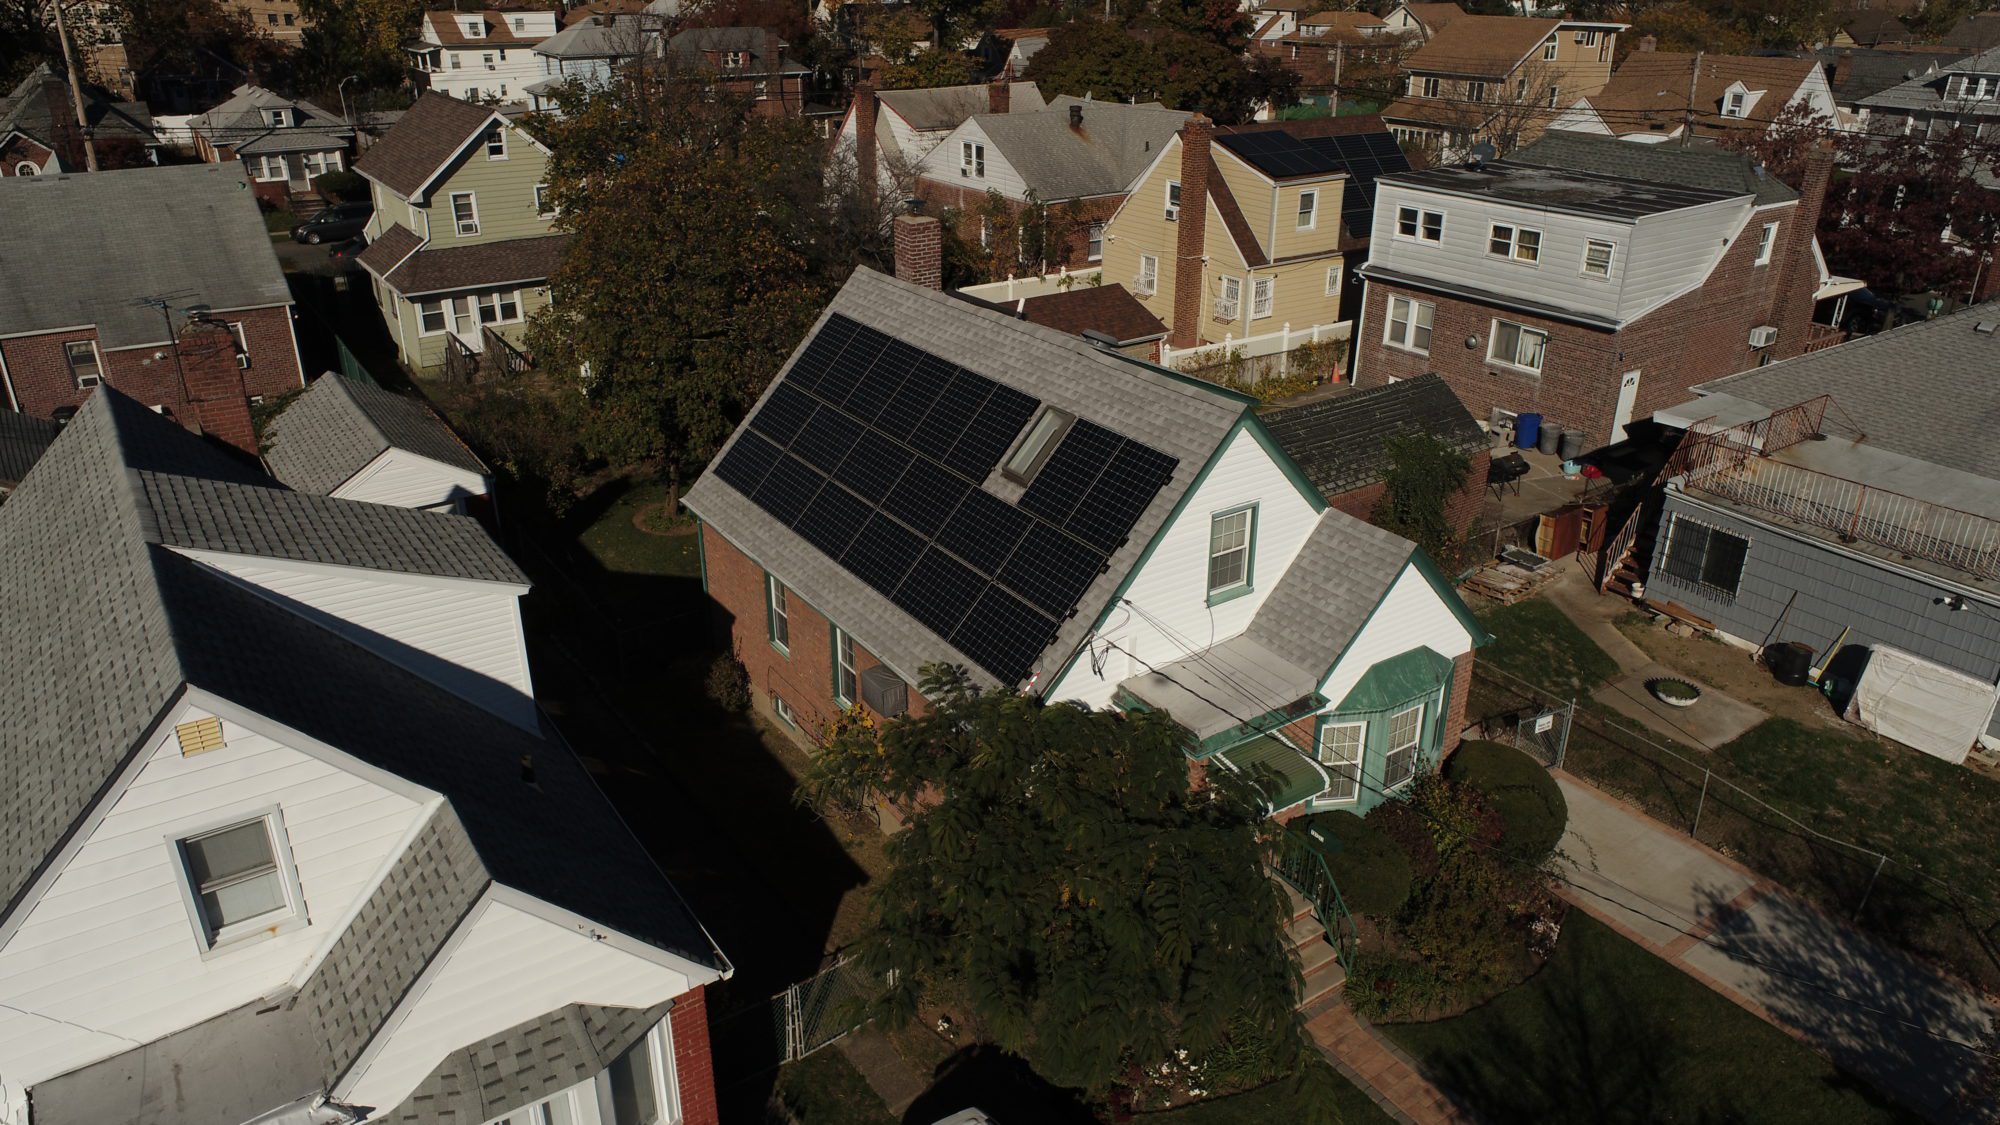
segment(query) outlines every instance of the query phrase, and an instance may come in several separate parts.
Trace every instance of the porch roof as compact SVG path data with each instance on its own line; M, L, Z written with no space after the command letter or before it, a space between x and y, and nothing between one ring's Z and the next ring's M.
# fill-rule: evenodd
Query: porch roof
M1370 668L1340 702L1336 711L1343 713L1386 710L1436 690L1446 679L1452 668L1452 660L1427 647L1421 646L1377 663Z
M1235 746L1219 755L1219 759L1227 768L1245 776L1264 796L1269 812L1273 813L1300 803L1326 790L1332 781L1325 770L1283 739L1274 735L1266 735Z
M1316 708L1318 703L1300 710L1296 705L1315 699L1319 674L1294 663L1248 635L1239 635L1210 647L1124 680L1119 688L1151 708L1168 713L1202 742L1195 755L1206 756L1212 740L1233 735L1238 738L1276 727Z

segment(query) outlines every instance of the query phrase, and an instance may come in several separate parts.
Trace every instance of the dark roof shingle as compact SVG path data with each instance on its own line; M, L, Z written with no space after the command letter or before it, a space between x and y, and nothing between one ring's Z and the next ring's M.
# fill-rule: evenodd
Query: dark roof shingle
M354 165L354 170L380 183L404 198L411 198L461 148L497 114L492 108L470 104L445 95L426 91L387 134L369 148Z
M265 459L273 474L287 486L300 491L328 496L390 448L401 449L452 467L485 476L487 468L427 403L328 371L272 421L266 435Z
M1388 445L1393 438L1412 433L1429 434L1468 456L1488 446L1488 438L1440 375L1432 373L1299 406L1270 410L1261 416L1274 438L1322 493L1332 496L1384 480L1389 466Z

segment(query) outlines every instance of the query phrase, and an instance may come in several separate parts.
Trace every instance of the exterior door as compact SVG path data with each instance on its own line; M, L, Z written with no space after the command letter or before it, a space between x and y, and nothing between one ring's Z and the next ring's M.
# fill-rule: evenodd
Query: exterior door
M480 330L476 300L472 295L447 298L446 305L451 321L451 334L473 352L482 351L482 334Z
M1627 372L1622 378L1608 441L1614 443L1623 439L1626 426L1632 421L1641 375L1641 371Z

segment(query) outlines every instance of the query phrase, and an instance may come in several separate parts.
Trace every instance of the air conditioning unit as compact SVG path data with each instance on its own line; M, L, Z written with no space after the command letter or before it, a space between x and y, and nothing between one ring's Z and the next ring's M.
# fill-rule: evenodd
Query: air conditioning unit
M1168 205L1165 210L1165 216L1168 221L1177 221L1179 216L1180 210L1179 206L1173 205Z
M236 353L236 359L240 369L248 369L251 365L249 353L240 351Z
M1777 342L1778 330L1773 326L1766 325L1752 328L1749 334L1749 345L1753 348L1766 348Z

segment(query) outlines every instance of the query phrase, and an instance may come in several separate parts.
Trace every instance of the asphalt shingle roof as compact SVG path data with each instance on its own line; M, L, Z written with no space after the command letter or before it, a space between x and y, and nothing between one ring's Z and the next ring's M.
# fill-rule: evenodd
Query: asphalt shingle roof
M951 130L974 115L987 113L990 107L990 89L984 83L962 86L880 91L876 96L882 104L905 120L912 129L919 131ZM1009 87L1009 114L1039 112L1046 104L1035 82L1014 82Z
M1130 438L1177 459L1173 475L1137 519L1124 543L1110 555L1108 569L1092 581L1035 664L1044 687L1094 624L1095 618L1207 460L1247 410L1246 400L1098 348L1081 339L864 269L855 270L813 330L837 313ZM870 622L867 647L900 675L913 679L925 663L944 661L964 665L977 682L992 685L992 677L936 634L713 474L713 464L686 494L685 503L707 526L786 581L804 600L836 621ZM718 455L718 461L742 436L741 428ZM790 369L790 361L771 385L777 389Z
M1778 410L1830 394L1839 411L1829 414L1829 423L1856 427L1866 435L1864 444L1921 461L2000 481L2000 447L1992 439L2000 427L2000 381L1992 376L2000 367L2000 330L1979 332L1982 323L2000 329L2000 302L1989 302L1931 321L1914 323L1704 384L1698 390L1726 394Z
M1746 154L1708 144L1687 146L1640 144L1611 137L1551 129L1533 143L1510 154L1507 162L1617 177L1634 181L1753 195L1758 206L1797 200L1797 192L1767 172Z
M403 198L411 198L441 167L497 115L491 107L476 106L436 92L426 91L390 130L357 160L353 170L379 182Z
M201 303L220 310L290 305L293 300L241 163L216 164L151 167L83 174L0 178L0 334L97 324L101 348L116 349L163 343L171 338L161 312L140 299L167 295L178 328L188 308Z
M1245 635L1291 663L1315 670L1327 668L1364 626L1416 549L1409 540L1328 507L1292 563L1245 630Z
M1488 437L1438 373L1430 374L1263 414L1262 419L1278 443L1324 494L1331 496L1383 480L1388 468L1387 445L1392 438L1412 433L1426 433L1467 455L1488 447Z
M1079 286L1066 291L1026 298L1016 304L978 300L955 292L961 298L1058 331L1079 335L1088 330L1102 332L1122 343L1134 343L1162 336L1168 331L1164 324L1119 283Z
M1907 80L1860 100L1859 104L1870 109L1935 110L1944 107L1946 86L1951 76L1961 74L2000 75L2000 47L1995 47L1975 55L1943 64L1935 71ZM2000 105L1971 99L1956 99L1947 108L1952 115L1983 116L2000 115Z
M1964 57L1967 52L1955 49L1915 50L1874 50L1862 48L1824 48L1816 52L1816 58L1825 66L1839 71L1838 81L1828 73L1835 102L1848 106L1907 81L1921 78L1939 68Z
M977 114L976 123L1033 192L1044 202L1123 193L1154 160L1191 114L1150 105L1128 105L1063 95L1037 113ZM1082 127L1070 126L1072 107L1082 109Z
M188 122L188 127L209 139L212 144L233 146L239 156L276 152L343 150L353 138L353 130L333 114L306 100L286 98L262 87L248 84L237 87L230 98ZM268 111L280 109L287 110L293 123L276 127L269 122Z
M1459 17L1433 28L1429 40L1405 60L1403 70L1413 73L1446 74L1493 78L1509 75L1517 64L1561 26L1560 19L1519 16L1480 15Z
M427 403L328 371L272 421L266 433L265 461L276 478L297 491L328 496L390 448L401 449L452 467L485 476L488 470Z
M1768 127L1819 66L1815 59L1654 51L1633 53L1620 65L1600 92L1587 98L1616 134L1644 133L1681 127L1687 119L1692 86L1693 116L1696 129L1709 131ZM1763 92L1742 118L1722 115L1724 92L1739 82L1750 92Z
M704 63L706 54L713 52L742 52L749 57L747 65L725 73L759 75L782 74L806 74L810 71L790 58L781 39L776 33L760 27L733 26L693 28L673 37L668 46L667 55L684 65Z
M23 78L6 98L0 98L0 137L17 130L52 148L72 129L73 110L64 72L56 71L44 62ZM129 139L150 146L158 143L151 114L142 102L112 102L93 87L85 85L85 114L97 140Z
M359 262L404 297L466 289L543 282L559 267L571 235L560 233L462 246L409 250L419 239L398 225L394 226L360 255Z
M47 449L60 431L60 426L55 422L8 410L0 410L0 485L14 484L22 480Z

